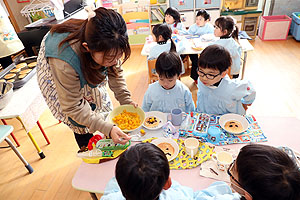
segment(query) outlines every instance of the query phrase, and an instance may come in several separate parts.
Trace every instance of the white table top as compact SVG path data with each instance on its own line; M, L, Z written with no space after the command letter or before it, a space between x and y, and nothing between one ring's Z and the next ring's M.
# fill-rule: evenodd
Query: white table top
M201 50L195 50L192 48L193 44L192 39L189 39L188 42L185 42L185 50L180 54L199 54L203 51ZM242 48L242 51L245 52L251 51L255 49L254 48L247 39L240 39L239 42ZM151 41L150 43L146 41L141 52L141 55L144 56L148 56L149 54L150 47L151 45ZM204 47L205 47L209 45L210 42L202 42L204 43L200 45Z
M18 89L14 90L12 98L8 104L4 109L0 110L0 119L14 118L19 116L22 120L25 126L26 132L30 131L36 123L40 116L44 111L46 107L46 104L39 88L37 81L37 77L35 74L24 86Z
M300 142L295 138L300 132L300 120L295 118L287 117L256 117L256 119L267 137L268 137L268 142L262 143L277 146L287 146L299 152L300 152ZM72 181L72 186L79 190L95 193L103 193L103 192L108 181L114 176L114 172L117 159L109 161L99 164L89 164L82 162L75 174ZM200 190L206 188L216 180L204 177L199 175L200 171L199 166L193 169L183 170L171 170L171 178L177 181L181 184L192 188L195 190ZM236 144L232 145L225 146L232 149L239 149L246 144Z

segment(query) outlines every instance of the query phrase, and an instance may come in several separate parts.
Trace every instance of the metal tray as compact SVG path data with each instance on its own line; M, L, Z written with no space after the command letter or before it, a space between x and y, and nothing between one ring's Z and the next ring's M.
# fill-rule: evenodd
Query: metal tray
M15 63L13 63L6 68L2 71L0 73L0 81L3 80L5 80L4 77L6 74L10 73L11 70L15 68L17 64L22 63L24 62L28 64L37 61L37 56L31 56L33 57L28 57L24 59L22 59ZM21 87L27 82L29 81L32 76L36 73L36 67L34 67L24 78L20 79L18 78L19 74L19 72L16 72L15 80L13 83L14 86L13 89L17 89ZM22 69L22 70L29 69L29 67L27 66L23 68Z

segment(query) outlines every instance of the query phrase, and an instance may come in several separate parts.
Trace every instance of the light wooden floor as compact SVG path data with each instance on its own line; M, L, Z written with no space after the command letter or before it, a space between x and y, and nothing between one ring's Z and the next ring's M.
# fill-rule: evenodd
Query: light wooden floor
M15 120L9 120L8 123L14 125L15 130L15 134L21 144L19 150L35 170L33 174L29 174L21 162L16 156L13 151L8 148L0 149L0 199L15 200L43 199L48 200L54 199L61 200L70 199L74 200L81 199L90 199L89 193L73 189L71 183L73 176L81 162L81 160L75 156L78 149L71 131L64 124L57 124L57 120L53 118L50 112L46 110L39 120L44 128L51 142L48 146L37 126L32 131L32 133L46 155L46 159L40 160L38 155L29 139L21 128L20 124ZM281 41L263 42L257 38L255 41L251 42L255 49L253 52L249 52L248 61L245 73L245 78L250 79L257 90L257 98L250 108L248 112L256 116L294 116L300 118L300 43L291 38L285 41ZM129 89L132 93L133 99L141 105L143 99L143 95L147 88L147 75L146 58L140 55L142 47L136 46L132 48L132 56L124 66L125 75ZM190 78L187 76L181 79L191 90L195 101L197 89ZM7 146L5 142L1 142L0 146ZM118 105L114 99L114 106Z

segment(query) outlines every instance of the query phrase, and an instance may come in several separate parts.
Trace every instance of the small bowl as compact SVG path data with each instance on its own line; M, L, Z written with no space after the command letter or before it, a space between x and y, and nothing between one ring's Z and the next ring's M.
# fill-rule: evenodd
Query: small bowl
M170 161L177 157L177 156L179 152L179 147L178 145L173 139L169 138L156 138L158 139L154 139L151 143L156 145L157 146L162 143L167 143L171 145L174 149L174 154L169 157L167 157L168 161ZM163 149L161 150L164 151L165 154L165 151Z
M237 114L229 113L230 114L225 114L220 117L219 122L220 125L225 131L235 135L237 135L241 134L247 130L249 126L249 123L246 118L242 116ZM229 130L228 131L225 127L226 122L228 122L229 121L237 121L241 124L243 128L239 131L237 132L233 132Z
M13 83L7 82L0 82L0 110L2 110L10 101L12 97L13 93ZM4 91L2 94L3 88L3 86L4 88L5 86Z
M133 129L124 129L121 131L126 132L131 132L141 127L144 122L145 118L145 112L139 107L136 108L132 105L122 105L120 106L115 108L109 113L108 118L108 122L115 124L112 119L119 114L123 112L123 110L125 110L129 112L132 112L137 113L140 118L141 122L137 128Z

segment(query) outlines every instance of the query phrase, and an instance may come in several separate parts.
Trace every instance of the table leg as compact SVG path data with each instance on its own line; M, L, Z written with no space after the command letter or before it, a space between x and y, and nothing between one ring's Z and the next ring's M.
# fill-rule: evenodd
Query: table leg
M243 80L244 76L245 67L246 65L247 55L247 51L244 52L244 57L243 64L242 73L241 80Z
M91 193L90 191L90 195L93 200L98 200L98 199L95 193Z
M50 142L43 129L38 120L37 123L37 124L41 131L48 144L50 144Z
M13 150L19 158L23 163L31 175L31 172L32 174L34 170L33 169L31 166L24 158L16 148L7 136L5 139L5 140Z
M31 140L37 150L39 155L41 159L45 158L45 156L43 152L40 148L36 142L34 138L30 132L29 130L28 133L20 117L18 117L20 116L16 117L20 122L25 130L26 130L27 134Z
M20 145L18 141L14 135L12 131L10 134L15 142L18 148ZM0 120L2 121L4 125L7 125L6 121L3 119Z

